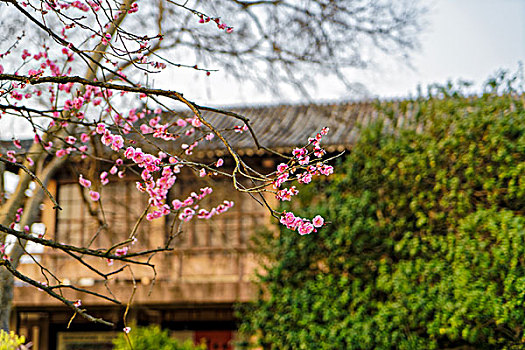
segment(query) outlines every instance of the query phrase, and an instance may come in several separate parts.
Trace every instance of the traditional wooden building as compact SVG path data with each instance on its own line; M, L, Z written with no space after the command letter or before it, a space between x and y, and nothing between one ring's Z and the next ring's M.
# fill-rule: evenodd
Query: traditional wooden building
M233 305L255 298L255 288L250 279L257 267L257 260L249 250L249 238L258 230L272 223L268 211L247 195L238 194L226 181L213 184L217 198L232 200L236 203L230 211L209 221L194 220L184 227L184 231L173 244L173 251L156 255L153 260L157 267L155 275L151 269L135 265L131 272L126 269L107 281L66 255L47 248L32 246L27 247L42 265L49 267L66 284L70 283L104 294L110 289L124 303L134 294L131 308L127 317L128 321L134 320L138 325L157 324L171 330L177 338L208 339L209 349L241 349L243 344L236 342L236 322ZM73 312L58 301L30 286L17 282L15 290L12 329L32 340L34 350L110 349L111 338L123 328L122 320L126 305L116 305L100 298L71 291L70 298L80 299L92 314L114 322L116 326L112 328L90 323L77 316L68 327ZM292 147L305 144L308 137L314 135L325 125L331 129L323 143L328 151L335 153L348 149L358 136L357 124L367 124L377 118L377 112L373 102L317 105L286 105L232 109L251 120L261 144L282 152L290 152ZM49 191L55 195L63 209L57 213L47 201L42 207L40 230L45 226L46 236L74 244L87 244L98 225L89 214L78 187L78 173L90 169L78 169L83 164L77 164L71 168L64 168L49 185ZM111 182L102 189L102 207L112 231L101 244L109 245L129 232L147 204L145 196L134 189L136 179L132 175ZM254 168L270 171L281 161L264 151L255 149L253 142L247 134L232 133L231 143ZM163 242L170 227L169 218L142 223L139 228L139 248L154 248ZM219 143L210 142L194 155L200 159L211 160L226 154ZM199 187L196 178L180 176L173 195L188 193ZM40 267L27 256L19 268L21 272L38 280L42 279ZM221 117L208 111L204 116L215 122L221 128L227 128L232 121L219 121ZM95 266L106 262L92 261Z

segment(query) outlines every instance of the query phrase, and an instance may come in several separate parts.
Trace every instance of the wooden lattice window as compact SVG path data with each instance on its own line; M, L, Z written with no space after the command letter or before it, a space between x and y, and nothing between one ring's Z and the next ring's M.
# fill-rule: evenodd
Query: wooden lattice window
M234 206L228 211L208 220L193 218L190 222L183 225L183 232L175 241L175 245L179 247L246 247L251 235L268 223L268 210L255 201L250 195L236 191L233 187L230 179L221 181L207 182L198 183L194 181L186 182L179 180L170 194L171 198L185 199L193 191L197 192L201 187L208 186L213 188L213 193L200 202L200 208L210 209L226 199L235 202ZM166 228L170 228L173 217L169 216Z
M59 187L58 194L59 202L63 210L58 212L56 236L59 241L70 244L84 246L90 242L98 231L100 232L91 247L106 247L126 239L147 205L147 196L136 189L135 181L119 181L110 183L103 187L101 193L101 203L104 216L98 204L82 198L82 190L77 183L62 183ZM268 211L247 194L243 194L233 189L229 181L206 183L187 182L179 180L170 194L171 198L184 198L193 191L198 191L201 187L208 186L213 187L214 193L200 203L200 207L209 209L226 199L234 201L235 205L227 212L216 216L209 220L195 218L183 226L183 233L175 239L174 244L178 247L244 247L248 244L250 236L268 222ZM139 226L137 233L139 238L138 243L141 247L148 248L158 245L158 239L162 232L152 232L153 224L144 219ZM87 204L98 211L97 219L90 215ZM105 219L108 225L106 229L100 231L100 220ZM166 229L170 230L173 215L167 216Z
M69 244L86 246L95 236L99 232L96 239L93 243L92 247L111 245L126 239L146 207L147 203L147 196L136 190L135 181L119 181L110 183L102 188L100 203L84 200L82 196L82 190L77 183L64 183L59 186L58 197L62 210L58 212L57 229L56 235L58 240ZM137 230L141 245L148 246L148 239L149 223L144 219ZM88 204L97 212L97 218L89 214ZM100 230L101 222L107 222L107 228Z

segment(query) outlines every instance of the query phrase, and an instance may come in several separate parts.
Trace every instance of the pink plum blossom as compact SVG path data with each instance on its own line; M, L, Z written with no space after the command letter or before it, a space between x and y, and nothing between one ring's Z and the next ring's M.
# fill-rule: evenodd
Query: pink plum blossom
M303 222L300 226L298 230L299 234L303 235L310 234L314 229L314 225L311 225L313 224L307 222Z
M323 226L324 224L324 218L319 215L316 215L312 220L312 225L313 223L314 227L319 228Z
M20 141L16 139L14 139L13 142L14 146L19 149L23 148L22 147Z
M94 191L90 191L89 194L92 200L94 201L98 201L100 199L100 195L99 192Z
M288 170L288 165L283 163L280 163L277 167L277 171L280 173L284 173L284 170L285 172L287 168Z
M97 123L96 132L98 134L104 134L105 130L105 125L101 123L99 123L98 125Z
M84 176L81 174L79 177L79 181L80 185L86 188L90 188L91 186L91 181L82 177Z

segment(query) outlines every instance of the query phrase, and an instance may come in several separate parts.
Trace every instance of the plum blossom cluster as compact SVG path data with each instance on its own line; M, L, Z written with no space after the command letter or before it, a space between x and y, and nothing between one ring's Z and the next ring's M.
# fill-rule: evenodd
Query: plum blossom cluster
M95 3L97 2L90 1L88 0L86 4L80 1L66 2L56 0L51 2L46 2L45 5L46 10L57 9L62 9L76 8L84 12L89 12L90 8L95 11L99 11L100 6ZM27 6L26 2L21 3L25 6Z
M172 205L174 210L178 210L182 208L189 207L193 205L198 201L200 201L213 192L212 188L208 187L205 187L200 189L200 194L193 192L183 201L176 199L172 201Z
M292 196L293 196L299 193L295 186L291 186L293 187L283 189L278 191L276 196L279 200L284 201L291 201Z
M67 99L64 101L63 110L66 111L70 111L76 116L80 119L84 119L84 113L78 112L85 104L92 103L95 107L101 104L102 100L111 97L114 93L110 90L104 90L97 87L90 86L86 86L84 94L78 96L71 99ZM58 90L70 93L73 86L72 82L65 84L58 84ZM50 102L54 103L56 97L54 93L51 93ZM58 117L60 116L57 111L53 117Z
M175 125L181 128L189 127L183 132L187 137L195 134L196 130L202 127L202 122L198 117L184 118L180 118L174 123L159 124L160 120L159 116L151 118L147 124L145 123L140 125L140 130L144 135L151 134L154 138L158 138L167 141L176 140L180 135L169 132L168 129ZM181 147L187 155L191 155L194 148L198 146L199 142L200 141L196 140L190 144L182 143ZM204 136L204 140L210 141L213 139L214 135L210 133ZM160 113L160 110L155 110L155 113Z
M26 73L30 76L34 76L41 75L45 72L46 68L52 76L59 76L66 75L70 72L69 68L62 71L57 61L49 58L48 52L49 48L45 45L42 51L32 54L28 49L24 49L21 55L22 60L28 63L32 60L35 65L34 68L30 68ZM20 101L23 97L27 99L33 97L33 94L40 96L43 92L35 89L33 92L29 92L25 94L21 94L15 91L14 90L11 96ZM66 48L64 48L60 51L66 56L66 61L71 63L74 59L72 52ZM25 87L25 84L14 84L13 88L21 87ZM0 74L3 74L3 68L0 68ZM49 87L49 91L54 93L53 89ZM61 85L67 85L66 83Z
M292 197L298 194L299 190L294 186L287 188L282 188L283 184L290 181L296 180L300 183L307 184L311 182L313 177L321 175L330 176L333 172L333 167L324 163L321 158L327 153L321 146L321 139L328 133L329 129L325 127L312 138L308 139L308 145L301 148L295 148L292 153L294 157L287 163L280 163L277 167L272 184L276 194L276 198L281 201L291 201ZM316 232L316 228L324 226L324 219L317 215L312 222L305 219L294 216L292 212L285 212L281 218L280 222L287 227L295 231L296 230L302 235Z
M233 207L234 203L233 201L224 200L223 203L218 205L217 207L213 208L209 211L205 209L200 209L198 213L198 217L201 218L205 219L209 219L213 216L219 214L221 214L225 212L229 209Z
M300 235L304 235L309 234L313 232L317 232L317 229L322 227L325 223L323 218L319 215L315 216L312 221L296 216L291 212L284 212L280 219L280 223L293 231L297 231Z
M130 248L127 246L123 246L125 247L115 249L115 255L119 257L122 257L128 254ZM109 258L108 257L107 262L108 266L112 266L114 264L114 260ZM131 242L132 246L137 240L134 236L132 243Z
M228 33L232 33L233 31L233 27L229 26L225 23L221 22L220 18L215 18L206 16L201 14L200 16L199 23L203 24L204 23L215 22L219 30L225 30L227 34Z
M5 249L6 251L6 246L4 244L0 244L0 255L1 255L3 260L11 260L9 256L6 254Z
M129 160L142 169L141 176L142 182L137 182L137 190L148 194L150 205L155 208L151 212L147 214L147 219L152 220L168 214L171 212L170 206L164 203L171 188L175 183L176 179L176 174L180 172L180 166L176 164L179 160L174 157L169 157L169 162L175 164L173 167L167 165L163 165L161 157L165 158L167 155L163 153L159 157L142 151L139 147L128 146L124 152L124 157ZM122 136L113 134L105 128L104 124L101 123L97 125L96 132L101 135L101 142L115 151L118 152L122 150L124 146L124 140ZM106 184L109 181L107 171L100 174L102 184ZM118 171L115 165L109 172L113 174ZM116 163L116 165L123 165L122 159ZM159 173L157 180L153 175Z
M123 256L127 255L129 248L129 247L125 246L127 247L117 248L115 251L115 255L118 256Z
M88 147L87 145L83 145L77 146L75 145L78 141L76 137L72 136L68 136L64 138L65 147L56 150L55 155L60 158L70 154L75 151L79 151L82 154L81 157L83 159L87 157L87 153ZM80 137L80 141L85 144L89 141L90 137L87 133L82 133ZM53 142L49 140L49 142L43 145L44 149L49 150L53 146ZM40 137L37 135L35 135L35 143L40 143ZM55 123L52 121L51 126ZM27 160L31 163L31 161Z
M238 133L243 133L243 132L248 130L248 126L245 124L241 126L239 125L234 126L234 131Z
M20 222L22 214L23 214L23 208L18 208L16 212L14 220L10 225L9 227L12 229L14 229L17 223L18 224Z
M235 203L231 201L225 200L216 207L215 207L210 210L203 209L199 209L199 206L197 205L192 208L185 208L179 216L179 220L186 222L192 219L196 214L199 219L209 219L214 216L225 212L232 208Z
M192 192L185 200L174 199L169 205L167 200L169 191L174 185L183 165L177 157L169 156L161 151L158 156L144 152L139 147L128 146L123 153L124 157L142 169L141 176L142 181L136 183L138 191L148 194L151 211L146 215L146 219L150 221L168 215L173 212L178 212L180 221L188 222L196 215L199 219L209 219L214 216L225 212L235 204L227 200L210 210L199 208L199 202L213 192L209 187L201 188L199 194ZM96 133L100 134L102 143L118 153L124 148L124 140L121 135L116 135L107 130L104 124L99 123L96 128ZM109 181L107 171L100 174L101 184L105 184ZM85 187L89 187L90 183L85 182L89 180L81 178L81 183ZM118 171L115 165L109 172L114 174ZM116 165L123 165L123 160L117 159ZM216 164L217 167L223 164L223 160L219 159ZM201 126L194 121L197 119L191 119L196 127Z
M90 180L84 178L82 174L80 174L79 178L79 182L81 186L89 190L89 195L92 201L97 201L100 199L100 195L99 192L92 190L90 190L92 184Z
M279 190L284 183L296 179L301 183L306 184L310 183L313 177L321 175L330 176L333 172L333 167L324 163L320 158L327 152L320 145L321 138L328 133L328 128L324 128L313 138L309 138L309 143L306 147L296 148L292 151L293 157L287 164L281 163L277 166L276 175L273 181L273 186L277 191L276 197L280 200L284 200L288 201L299 192L294 186L288 189L283 189ZM307 147L313 145L313 150L309 151ZM314 155L314 161L311 160L311 155ZM315 162L315 158L319 159Z

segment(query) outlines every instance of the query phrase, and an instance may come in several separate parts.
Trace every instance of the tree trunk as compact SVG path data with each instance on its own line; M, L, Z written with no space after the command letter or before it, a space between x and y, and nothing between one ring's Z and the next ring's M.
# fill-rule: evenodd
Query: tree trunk
M13 293L14 281L12 274L3 266L0 270L0 329L7 331L9 331L9 323L12 304L13 297Z

